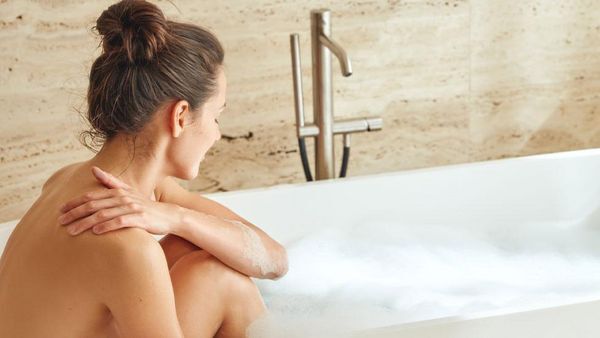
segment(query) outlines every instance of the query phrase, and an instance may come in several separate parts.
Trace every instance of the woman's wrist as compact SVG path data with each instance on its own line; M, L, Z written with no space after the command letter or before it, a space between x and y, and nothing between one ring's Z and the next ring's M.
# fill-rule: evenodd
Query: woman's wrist
M174 221L171 226L171 233L180 237L185 238L186 228L190 225L189 218L189 209L183 207L173 203L174 209Z
M174 221L171 227L171 233L180 237L187 239L192 235L193 230L197 230L201 223L203 216L210 216L202 212L196 210L183 207L176 204L172 204L176 206L174 212L176 216Z

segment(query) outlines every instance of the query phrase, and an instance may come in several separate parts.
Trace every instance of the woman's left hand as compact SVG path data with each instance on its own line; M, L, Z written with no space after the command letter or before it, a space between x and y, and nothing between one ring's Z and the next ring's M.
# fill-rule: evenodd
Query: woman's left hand
M144 196L117 178L94 166L92 170L95 177L108 188L89 192L64 204L60 210L62 214L58 219L59 223L66 226L68 232L74 236L92 228L94 233L99 234L125 227L139 227L150 233L160 235L170 233L172 228L181 222L181 209L178 205L153 201L149 198Z

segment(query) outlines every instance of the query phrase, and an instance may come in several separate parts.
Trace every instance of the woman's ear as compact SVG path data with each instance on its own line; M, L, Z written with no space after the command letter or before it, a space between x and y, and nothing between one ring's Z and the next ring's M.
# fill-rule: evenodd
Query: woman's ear
M189 116L189 106L188 102L184 100L180 100L173 105L169 113L169 126L171 130L171 135L175 138L179 137L183 131L185 124L185 119L188 114Z

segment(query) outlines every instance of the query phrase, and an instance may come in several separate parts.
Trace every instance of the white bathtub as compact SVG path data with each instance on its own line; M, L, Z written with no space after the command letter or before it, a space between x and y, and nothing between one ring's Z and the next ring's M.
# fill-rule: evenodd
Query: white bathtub
M597 337L600 331L595 324L600 308L600 158L600 148L356 177L204 195L227 206L260 227L288 248L290 270L286 276L277 281L255 279L272 314L255 323L251 332L253 337L330 337L334 336L375 337ZM0 226L0 249L4 244L15 221Z

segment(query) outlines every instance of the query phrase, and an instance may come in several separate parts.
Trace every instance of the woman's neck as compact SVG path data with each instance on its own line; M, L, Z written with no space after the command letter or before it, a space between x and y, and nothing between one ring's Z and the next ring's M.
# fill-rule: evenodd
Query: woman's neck
M105 142L100 151L91 159L86 162L91 166L96 166L118 178L145 196L152 197L156 185L161 182L165 176L163 165L164 161L162 157L155 154L160 154L156 145L144 144L138 138L135 142L135 151L133 140L129 137L119 134L109 141Z

